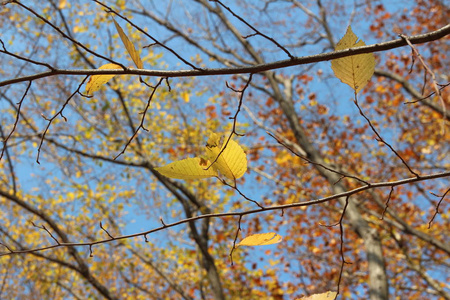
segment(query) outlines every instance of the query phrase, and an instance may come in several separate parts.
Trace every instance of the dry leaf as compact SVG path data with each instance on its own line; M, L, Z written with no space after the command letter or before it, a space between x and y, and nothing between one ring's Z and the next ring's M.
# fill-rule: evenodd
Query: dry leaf
M92 92L98 91L101 87L103 85L115 76L114 74L110 75L95 75L91 76L87 84L86 85L86 94L91 95L94 93ZM111 63L100 66L98 69L122 69L122 67L116 64Z
M340 79L342 82L347 84L354 89L357 94L370 80L374 72L375 66L375 59L373 53L368 53L366 54L360 54L332 60L331 63L332 68L336 77ZM342 50L366 45L361 39L357 43L358 37L353 32L350 26L349 26L346 33L336 46L335 50Z
M113 21L115 26L124 45L126 49L130 55L133 61L138 69L142 69L143 68L143 64L142 62L139 54L132 43L128 38L118 23L113 19Z
M324 293L311 295L312 296L304 297L296 300L332 300L336 298L337 294L336 292L329 291Z
M245 238L239 243L238 242L237 246L257 246L274 244L278 243L282 241L282 236L274 232L270 233L253 234Z

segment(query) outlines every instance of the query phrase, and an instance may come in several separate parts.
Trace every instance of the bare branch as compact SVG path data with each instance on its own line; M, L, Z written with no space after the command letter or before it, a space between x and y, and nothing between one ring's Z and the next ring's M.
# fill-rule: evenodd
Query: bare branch
M195 66L180 56L177 52L160 42L156 39L150 35L144 30L135 24L127 18L123 16L114 10L110 7L104 4L97 0L92 0L101 6L105 8L106 8L108 13L112 13L116 15L127 22L132 26L148 37L152 40L153 40L154 44L158 45L169 51L173 54L184 63L188 65L194 69L195 70L202 70L202 69Z
M243 135L236 132L237 117L241 109L241 108L243 101L244 93L250 84L252 77L253 73L252 75L251 73L247 81L242 90L238 91L233 89L232 90L240 94L238 106L235 115L229 118L233 120L232 130L226 141L223 145L222 148L215 159L211 163L206 169L207 170L216 162L222 153L223 153L232 137L234 135L242 136ZM227 83L227 87L229 87Z
M344 267L344 265L350 263L345 260L344 251L344 235L343 220L346 210L348 206L349 200L350 195L348 195L345 200L345 204L343 209L341 215L340 219L338 223L339 224L340 236L340 247L341 265L337 282L337 293L336 297L339 294L341 281Z
M39 160L40 156L40 152L44 141L44 139L48 131L50 126L59 114L66 122L67 120L62 113L65 108L68 104L71 99L78 93L79 93L81 87L87 79L89 77L85 77L79 85L75 92L74 92L70 95L57 113L49 119L48 119L44 116L43 116L48 122L47 126L41 136L41 140L38 148L38 152L36 160L37 163L40 164Z
M255 33L247 36L244 38L247 38L253 36L259 35L265 38L273 43L279 48L283 51L292 59L295 57L284 47L277 42L277 41L270 37L262 33L257 29L241 17L232 11L229 7L224 5L221 1L217 0L209 0L217 3L221 6L231 13L231 14L242 22L254 31L255 31Z
M7 147L7 142L15 130L17 126L19 120L20 112L21 107L24 100L31 86L32 82L31 80L28 84L26 89L21 99L17 104L18 105L15 122L14 121L13 127L11 131L6 138L3 139L3 146L2 151L0 155L0 160L1 160Z
M449 190L448 188L444 194L443 194L441 198L438 202L435 208L435 212L432 217L430 221L429 220L428 228L431 228L432 223L439 212L439 208L445 197L450 191L450 187Z
M317 163L311 160L305 156L296 152L284 142L273 134L271 132L267 131L267 135L268 134L273 138L281 145L290 151L291 153L307 162L316 166L318 166L327 170L333 173L337 174L341 176L340 180L345 177L354 179L367 185L371 184L353 175L346 174L340 171L332 169L320 163Z
M436 79L436 77L433 71L427 65L418 51L413 45L410 41L409 39L410 38L405 35L401 34L400 37L404 39L408 44L411 48L414 54L416 55L428 74L430 74L432 78L432 84L434 91L441 103L443 114L445 117L446 113L446 105L444 100L442 96L440 88L438 87L438 83ZM445 118L444 121L442 128L442 134L446 133L445 132Z
M241 225L242 215L240 215L238 220L238 224L234 240L233 241L233 245L229 255L232 267L234 263L233 260L233 253L236 248L236 242L239 235L239 233L241 230Z
M103 226L101 221L99 224L99 225L102 230L112 239L110 240L115 240L115 239Z
M392 194L394 190L394 187L391 187L390 192L388 196L388 198L385 204L385 206L381 216L380 219L381 220L383 219L387 210L389 206L389 203L391 199Z
M3 41L0 38L0 42L2 46L3 50L1 49L0 48L0 53L4 53L18 59L28 62L33 64L38 65L44 66L48 68L52 71L56 70L54 67L46 63L39 62L26 57L20 56L16 54L9 52L6 48Z
M417 177L419 177L419 174L418 174L412 170L406 162L394 148L388 143L384 140L375 128L370 120L364 113L360 107L357 100L356 93L355 94L355 98L354 102L358 109L362 117L366 120L370 127L377 137L377 140L385 145L398 157L411 173L415 175Z
M20 2L15 0L11 0L10 3L12 3L16 4L20 6L34 15L45 23L47 24L60 34L62 36L67 39L75 45L79 46L80 47L91 54L95 56L103 59L110 62L118 65L122 67L124 70L127 69L125 66L107 57L101 55L91 50L87 47L78 41L74 39L65 33L57 26L56 26L44 17L29 7ZM54 70L51 66L46 66L49 67Z
M138 127L125 145L122 151L117 155L116 155L114 159L116 159L120 156L125 153L125 151L129 145L136 136L141 128L145 130L144 126L144 122L146 114L150 106L150 104L157 89L163 81L166 78L160 78L156 85L154 86L152 91L147 101L146 107L145 107L143 113L142 111L142 116L141 121Z
M405 78L397 74L379 69L375 69L374 76L380 76L388 78L394 80L402 85L402 87L416 100L409 102L405 103L414 103L419 102L439 113L443 115L446 120L450 121L450 112L442 109L442 107L433 103L429 98L436 93L433 92L426 96L422 96L420 92L415 89ZM440 91L450 85L450 83L444 85L440 87Z

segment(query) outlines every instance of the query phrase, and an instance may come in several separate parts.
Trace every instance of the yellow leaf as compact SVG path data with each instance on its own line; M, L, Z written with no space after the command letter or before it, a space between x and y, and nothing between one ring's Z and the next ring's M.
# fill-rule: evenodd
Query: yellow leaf
M58 5L58 9L64 9L67 5L67 0L60 0Z
M185 159L183 160L174 162L159 168L155 168L158 172L167 177L179 179L198 179L218 176L218 171L227 178L232 179L236 179L242 177L245 173L247 169L247 158L242 148L235 142L231 140L228 143L222 153L220 153L223 147L221 141L221 136L212 132L205 147L207 160L199 157Z
M190 97L189 93L184 91L184 92L181 93L181 98L187 103L189 102L190 98Z
M86 85L86 94L90 95L94 92L99 90L101 86L107 82L116 75L113 74L111 75L95 75L91 76L87 84ZM123 68L118 65L114 64L110 63L111 64L105 64L98 68L99 69L121 69Z
M278 243L282 241L282 236L276 233L272 232L270 233L254 234L249 236L245 238L239 243L238 242L237 246L257 246L274 244Z
M247 160L246 155L242 148L234 140L230 140L226 146L224 142L221 146L220 139L220 135L213 133L211 134L206 147L206 154L209 160L213 163L212 167L220 171L221 174L230 179L236 179L242 177L245 173L247 169ZM223 146L225 148L222 152Z
M324 293L319 294L315 294L307 297L303 297L297 300L332 300L336 298L337 294L338 293L334 292L329 291Z
M154 169L164 176L171 178L180 179L201 179L206 178L213 177L218 175L216 170L212 168L205 170L210 164L210 162L199 157L189 158L174 162L159 168Z
M210 132L210 135L207 142L207 147L219 146L221 143L222 136L216 133L212 132Z
M138 69L142 69L143 68L143 64L142 62L139 54L132 43L128 38L122 29L117 22L113 19L114 24L125 47L132 59Z
M368 82L374 73L375 65L375 59L373 53L368 53L366 54L360 54L332 60L331 63L332 68L336 77L340 79L342 82L347 84L354 89L357 94ZM358 37L353 32L350 26L349 26L346 33L336 46L335 50L337 51L366 45L361 39L357 43Z

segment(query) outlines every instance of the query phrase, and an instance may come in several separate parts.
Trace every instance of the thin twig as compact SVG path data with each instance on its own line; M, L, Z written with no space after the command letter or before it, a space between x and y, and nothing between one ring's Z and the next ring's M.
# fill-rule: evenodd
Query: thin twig
M438 202L435 208L435 212L432 217L428 224L428 229L430 229L432 224L432 223L439 212L439 208L441 204L442 203L445 196L450 192L450 187L449 190L448 188L444 194L443 194L441 198Z
M62 113L65 108L68 104L71 99L78 93L79 93L81 87L84 83L87 80L88 76L86 76L79 85L75 92L72 93L65 102L62 106L60 110L52 117L48 119L44 116L43 116L48 122L47 126L41 136L40 144L39 144L37 157L36 160L37 163L40 164L39 160L40 156L41 149L46 135L48 131L50 126L59 114L66 122L67 120Z
M331 172L342 176L340 178L335 184L336 184L345 177L354 179L363 183L369 186L370 186L370 183L359 178L355 176L344 173L343 172L332 169L322 164L313 161L307 158L307 157L296 152L290 147L280 139L270 132L266 130L266 133L276 140L277 142L287 149L293 154L298 157L313 165L321 167Z
M233 253L236 248L236 243L239 233L241 230L241 221L243 216L241 214L239 217L238 223L238 227L236 231L235 237L233 241L233 245L229 255L230 257L231 265L232 267L234 263L233 260Z
M161 84L165 78L160 78L158 82L153 88L153 90L150 95L147 101L146 107L142 113L142 116L141 121L139 125L125 145L121 152L113 158L116 159L123 154L124 154L127 148L132 141L136 136L141 128L147 131L148 131L144 126L144 122L146 114L149 108L154 95L157 89Z
M409 171L409 172L413 174L417 177L420 178L419 174L413 171L406 162L396 150L388 143L384 140L378 132L373 125L371 121L363 112L357 101L356 92L355 93L355 97L354 102L358 109L361 116L366 120L370 127L377 137L378 138L377 140L385 145L399 158Z
M2 151L2 155L3 155L3 151L6 155L6 159L8 166L12 184L12 188L15 195L17 194L17 179L16 175L12 158L7 146L6 147L6 143L4 143L4 147ZM0 123L0 133L1 137L5 142L6 138L3 129L2 125ZM1 156L0 159L1 161Z
M389 208L389 204L394 188L395 187L391 187L389 195L387 201L386 201L384 209L380 218L380 220L383 220L386 212L387 212L388 206Z
M438 86L437 80L434 72L427 65L418 51L413 45L410 41L408 36L401 34L399 36L404 39L411 48L414 54L416 55L426 71L424 75L424 89L425 87L426 79L426 75L427 73L431 75L432 79L432 85L435 92L437 96L440 101L444 115L445 117L446 112L446 106L440 90ZM442 135L446 134L445 133L445 118L443 120L442 131Z
M411 104L419 102L427 99L436 94L436 91L432 91L434 92L431 92L427 95L423 97L418 98L417 100L403 102L406 104ZM437 84L439 88L439 92L441 93L446 87L450 86L450 83L445 83L447 84ZM443 114L445 115L446 113L445 109L442 113Z
M99 225L102 230L112 239L110 240L115 240L115 239L103 226L101 220L99 224Z
M30 59L31 58L28 58L9 52L6 48L3 41L0 38L0 42L2 46L3 50L0 49L0 53L4 53L20 60L22 60L33 64L38 65L44 66L48 68L52 71L56 70L54 67L46 63L44 63Z
M412 84L405 78L395 73L390 72L379 69L375 69L374 75L379 76L385 77L396 81L402 85L403 89L404 89L415 99L410 101L405 101L404 104L411 104L419 102L435 111L443 115L445 119L450 121L450 113L446 110L445 112L440 105L436 105L430 98L437 93L434 91L429 93L428 95L424 96L412 86ZM445 84L438 84L440 92L450 86L450 82Z
M2 151L0 155L0 160L1 160L3 156L7 146L7 142L15 130L17 126L19 119L21 107L24 100L31 86L32 82L33 81L30 81L21 99L17 104L18 105L17 112L14 124L13 123L13 127L11 131L8 135L3 141L3 146Z
M202 70L183 58L174 50L165 45L146 32L146 31L135 24L127 18L123 16L114 10L110 7L96 0L92 0L101 6L105 8L106 8L108 13L112 13L116 15L127 22L133 27L145 35L152 40L153 40L154 44L156 44L162 47L167 50L173 54L180 60L187 65L191 67L195 70Z
M226 82L226 86L231 89L235 92L240 93L239 101L237 109L235 115L229 118L233 120L232 130L226 141L223 145L220 151L217 156L205 170L207 170L215 163L226 148L233 135L241 136L243 135L236 132L237 118L242 106L244 94L246 90L249 86L252 79L253 74L250 74L248 79L246 83L243 88L239 91L232 88Z
M78 41L74 39L62 31L59 27L55 25L35 11L21 2L14 0L12 0L11 3L14 3L20 6L25 9L50 26L61 35L65 38L72 42L73 44L78 46L93 55L120 66L125 70L128 69L123 65L107 57L101 55L96 52L91 50L84 45ZM51 67L52 71L55 71L55 69Z
M236 18L253 30L256 33L248 35L247 36L242 38L246 38L254 36L259 35L270 41L283 51L292 59L295 57L286 49L286 48L281 45L274 39L262 33L257 29L241 17L232 11L229 7L224 5L221 1L217 0L209 0L217 3L227 10L229 12Z
M41 229L42 229L47 232L50 236L57 244L57 245L61 245L61 244L53 235L45 226L46 225L42 225L40 226L36 225L32 220L31 223L34 227Z
M349 264L349 263L345 261L344 252L344 232L343 223L342 223L349 201L350 194L346 198L344 207L339 221L340 235L340 245L341 265L339 275L337 283L337 294L339 294L341 281L344 267L345 264Z
M229 184L224 180L218 177L217 177L223 184L232 188L238 192L242 197L249 201L254 203L259 207L262 209L264 209L264 207L255 200L251 199L244 194L237 188L236 183L235 181L234 184L236 185L231 185Z

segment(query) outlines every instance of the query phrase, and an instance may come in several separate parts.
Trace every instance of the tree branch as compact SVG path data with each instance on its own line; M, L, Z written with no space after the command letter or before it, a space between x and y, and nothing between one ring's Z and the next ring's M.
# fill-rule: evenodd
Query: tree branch
M392 187L439 178L443 178L450 177L450 171L438 173L388 182L382 182L374 183L344 192L321 198L307 201L261 208L262 209L257 209L238 212L217 213L205 214L191 217L155 228L147 231L128 235L117 236L114 240L118 240L127 239L135 237L143 236L169 228L202 219L211 218L242 216L265 212L310 206L328 202L344 197L346 197L371 189L383 187ZM8 255L24 253L29 253L62 247L93 246L113 241L109 238L92 242L82 242L78 243L74 242L61 242L58 244L32 249L13 250L4 244L1 244L7 248L7 252L0 253L0 257ZM4 197L11 200L16 203L26 203L22 200L4 190L0 190L0 196Z
M171 78L176 77L190 77L201 76L228 75L248 73L257 73L294 66L315 63L359 54L379 52L401 47L406 46L407 42L403 39L396 39L386 42L380 43L331 52L314 55L300 57L268 63L257 64L252 66L195 70L157 70L135 69L104 69L100 70L96 69L58 69L46 72L11 79L0 82L0 87L16 83L33 80L46 77L60 75L94 75L107 74L126 75L155 76ZM411 44L420 44L438 40L450 34L450 24L435 31L424 34L407 37Z

